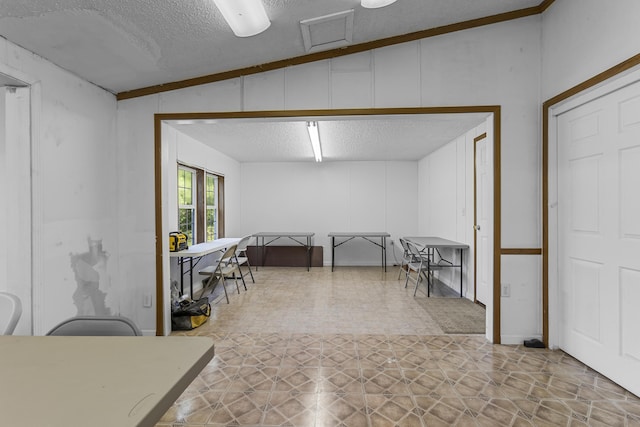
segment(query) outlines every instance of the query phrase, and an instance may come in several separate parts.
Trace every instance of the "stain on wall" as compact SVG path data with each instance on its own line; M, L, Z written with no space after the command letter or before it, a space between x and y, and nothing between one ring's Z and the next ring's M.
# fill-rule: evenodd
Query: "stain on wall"
M102 240L95 240L90 238L87 239L88 245L88 252L76 254L70 254L71 266L74 272L77 288L73 294L73 301L77 308L77 315L87 315L106 316L111 315L111 310L107 308L106 303L108 279L107 271L108 253L103 249Z

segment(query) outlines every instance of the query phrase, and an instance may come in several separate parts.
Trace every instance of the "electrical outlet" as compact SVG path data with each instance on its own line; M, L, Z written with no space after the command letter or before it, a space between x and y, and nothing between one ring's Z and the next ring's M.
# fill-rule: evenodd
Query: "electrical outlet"
M152 295L150 294L145 294L143 300L143 307L150 308L152 305Z
M510 297L511 284L502 284L502 289L501 296L504 297Z

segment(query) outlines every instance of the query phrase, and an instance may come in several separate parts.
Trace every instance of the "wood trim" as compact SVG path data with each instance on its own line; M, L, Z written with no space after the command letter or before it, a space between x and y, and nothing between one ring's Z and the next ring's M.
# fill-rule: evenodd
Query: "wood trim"
M218 229L218 234L219 238L225 237L225 194L224 177L220 175L216 175L218 176Z
M205 219L206 215L205 210L205 170L198 168L196 171L196 223L197 227L196 232L196 243L206 242L205 233L206 228Z
M474 138L474 144L481 140L486 138L487 137L487 133L486 132Z
M501 253L501 255L542 255L542 248L502 248Z
M253 66L167 83L121 92L115 95L118 101L196 86L222 81L308 63L374 50L384 47L418 40L513 20L539 14L548 8L555 0L545 0L537 6L517 10L419 31L373 41L281 60Z
M548 317L549 295L549 259L549 214L548 210L549 184L548 180L549 168L549 112L551 107L633 68L640 65L640 54L637 54L621 62L585 81L545 101L542 106L542 216L542 230L543 234L542 259L542 284L543 314L543 344L548 348L549 321Z
M538 6L539 10L539 13L542 13L547 10L549 6L554 3L554 0L545 0Z
M434 107L403 107L399 108L339 109L293 110L238 111L222 112L165 113L156 113L154 116L162 121L167 120L199 120L233 118L292 118L316 116L321 117L342 116L346 115L367 116L389 115L436 114L479 113L494 113L500 110L500 105L480 105L476 106L456 106Z
M428 114L476 113L493 113L494 153L494 253L493 272L494 276L493 291L493 339L495 344L500 344L500 281L501 265L500 261L501 243L501 167L500 163L501 141L501 105L485 105L481 106L416 107L397 108L348 109L324 110L247 111L235 112L164 113L155 113L154 118L154 140L156 157L155 161L156 213L156 277L157 311L156 318L158 335L163 334L162 291L162 215L161 182L162 173L161 162L162 139L161 132L162 128L161 123L165 120L210 119L215 118L262 118L285 117L305 117L316 116L320 117L360 115L364 116L385 115ZM220 209L224 209L224 190L221 185L222 194ZM220 236L223 237L224 222L219 227Z
M155 197L155 229L156 239L155 243L156 257L156 264L155 268L156 276L156 336L164 336L164 312L163 307L164 303L163 280L163 243L162 220L162 179L162 167L161 163L162 159L161 129L162 125L162 121L154 117L154 167L155 183L154 187Z
M494 180L494 225L494 241L493 245L494 249L493 260L494 265L493 270L494 277L493 292L493 341L496 345L501 343L501 276L501 259L500 255L501 249L501 109L498 107L494 113Z
M476 177L477 173L476 164L477 142L482 140L486 138L487 136L486 132L474 138L473 149L473 162L474 160L473 169L473 216L474 232L473 237L474 259L473 265L474 281L473 285L474 287L474 302L478 304L477 295L477 233L475 229L475 225L477 225L477 186Z

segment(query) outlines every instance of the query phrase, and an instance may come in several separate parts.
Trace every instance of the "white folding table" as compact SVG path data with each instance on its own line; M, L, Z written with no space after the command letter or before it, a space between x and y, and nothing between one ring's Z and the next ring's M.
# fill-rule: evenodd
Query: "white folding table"
M189 259L190 285L190 297L193 298L193 269L200 261L203 257L214 252L223 251L239 242L241 238L220 238L212 241L196 244L191 246L187 249L181 251L171 252L169 256L177 258L180 266L180 274L181 280L180 284L181 288L181 294L184 294L183 284L184 272L184 264L185 260ZM196 259L195 264L194 259Z

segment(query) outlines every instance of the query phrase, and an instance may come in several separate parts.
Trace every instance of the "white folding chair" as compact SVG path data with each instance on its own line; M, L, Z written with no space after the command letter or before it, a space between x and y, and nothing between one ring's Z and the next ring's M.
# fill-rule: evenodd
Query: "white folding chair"
M218 283L222 282L224 292L227 303L229 303L229 299L226 287L225 280L228 278L233 278L235 282L238 294L240 293L236 272L239 271L237 262L234 262L237 246L238 245L232 245L226 249L223 255L210 266L199 271L199 275L209 276L203 287L202 297L207 288L211 287L209 295L213 294L214 291L218 284ZM241 277L245 290L247 289L242 276Z
M5 292L0 292L0 335L12 335L22 314L22 307L20 299L15 295Z
M241 266L246 264L253 283L255 283L255 281L251 270L251 266L247 254L247 248L253 236L249 235L242 238L237 245L235 262L236 260L240 274L243 279L246 274L242 272Z

